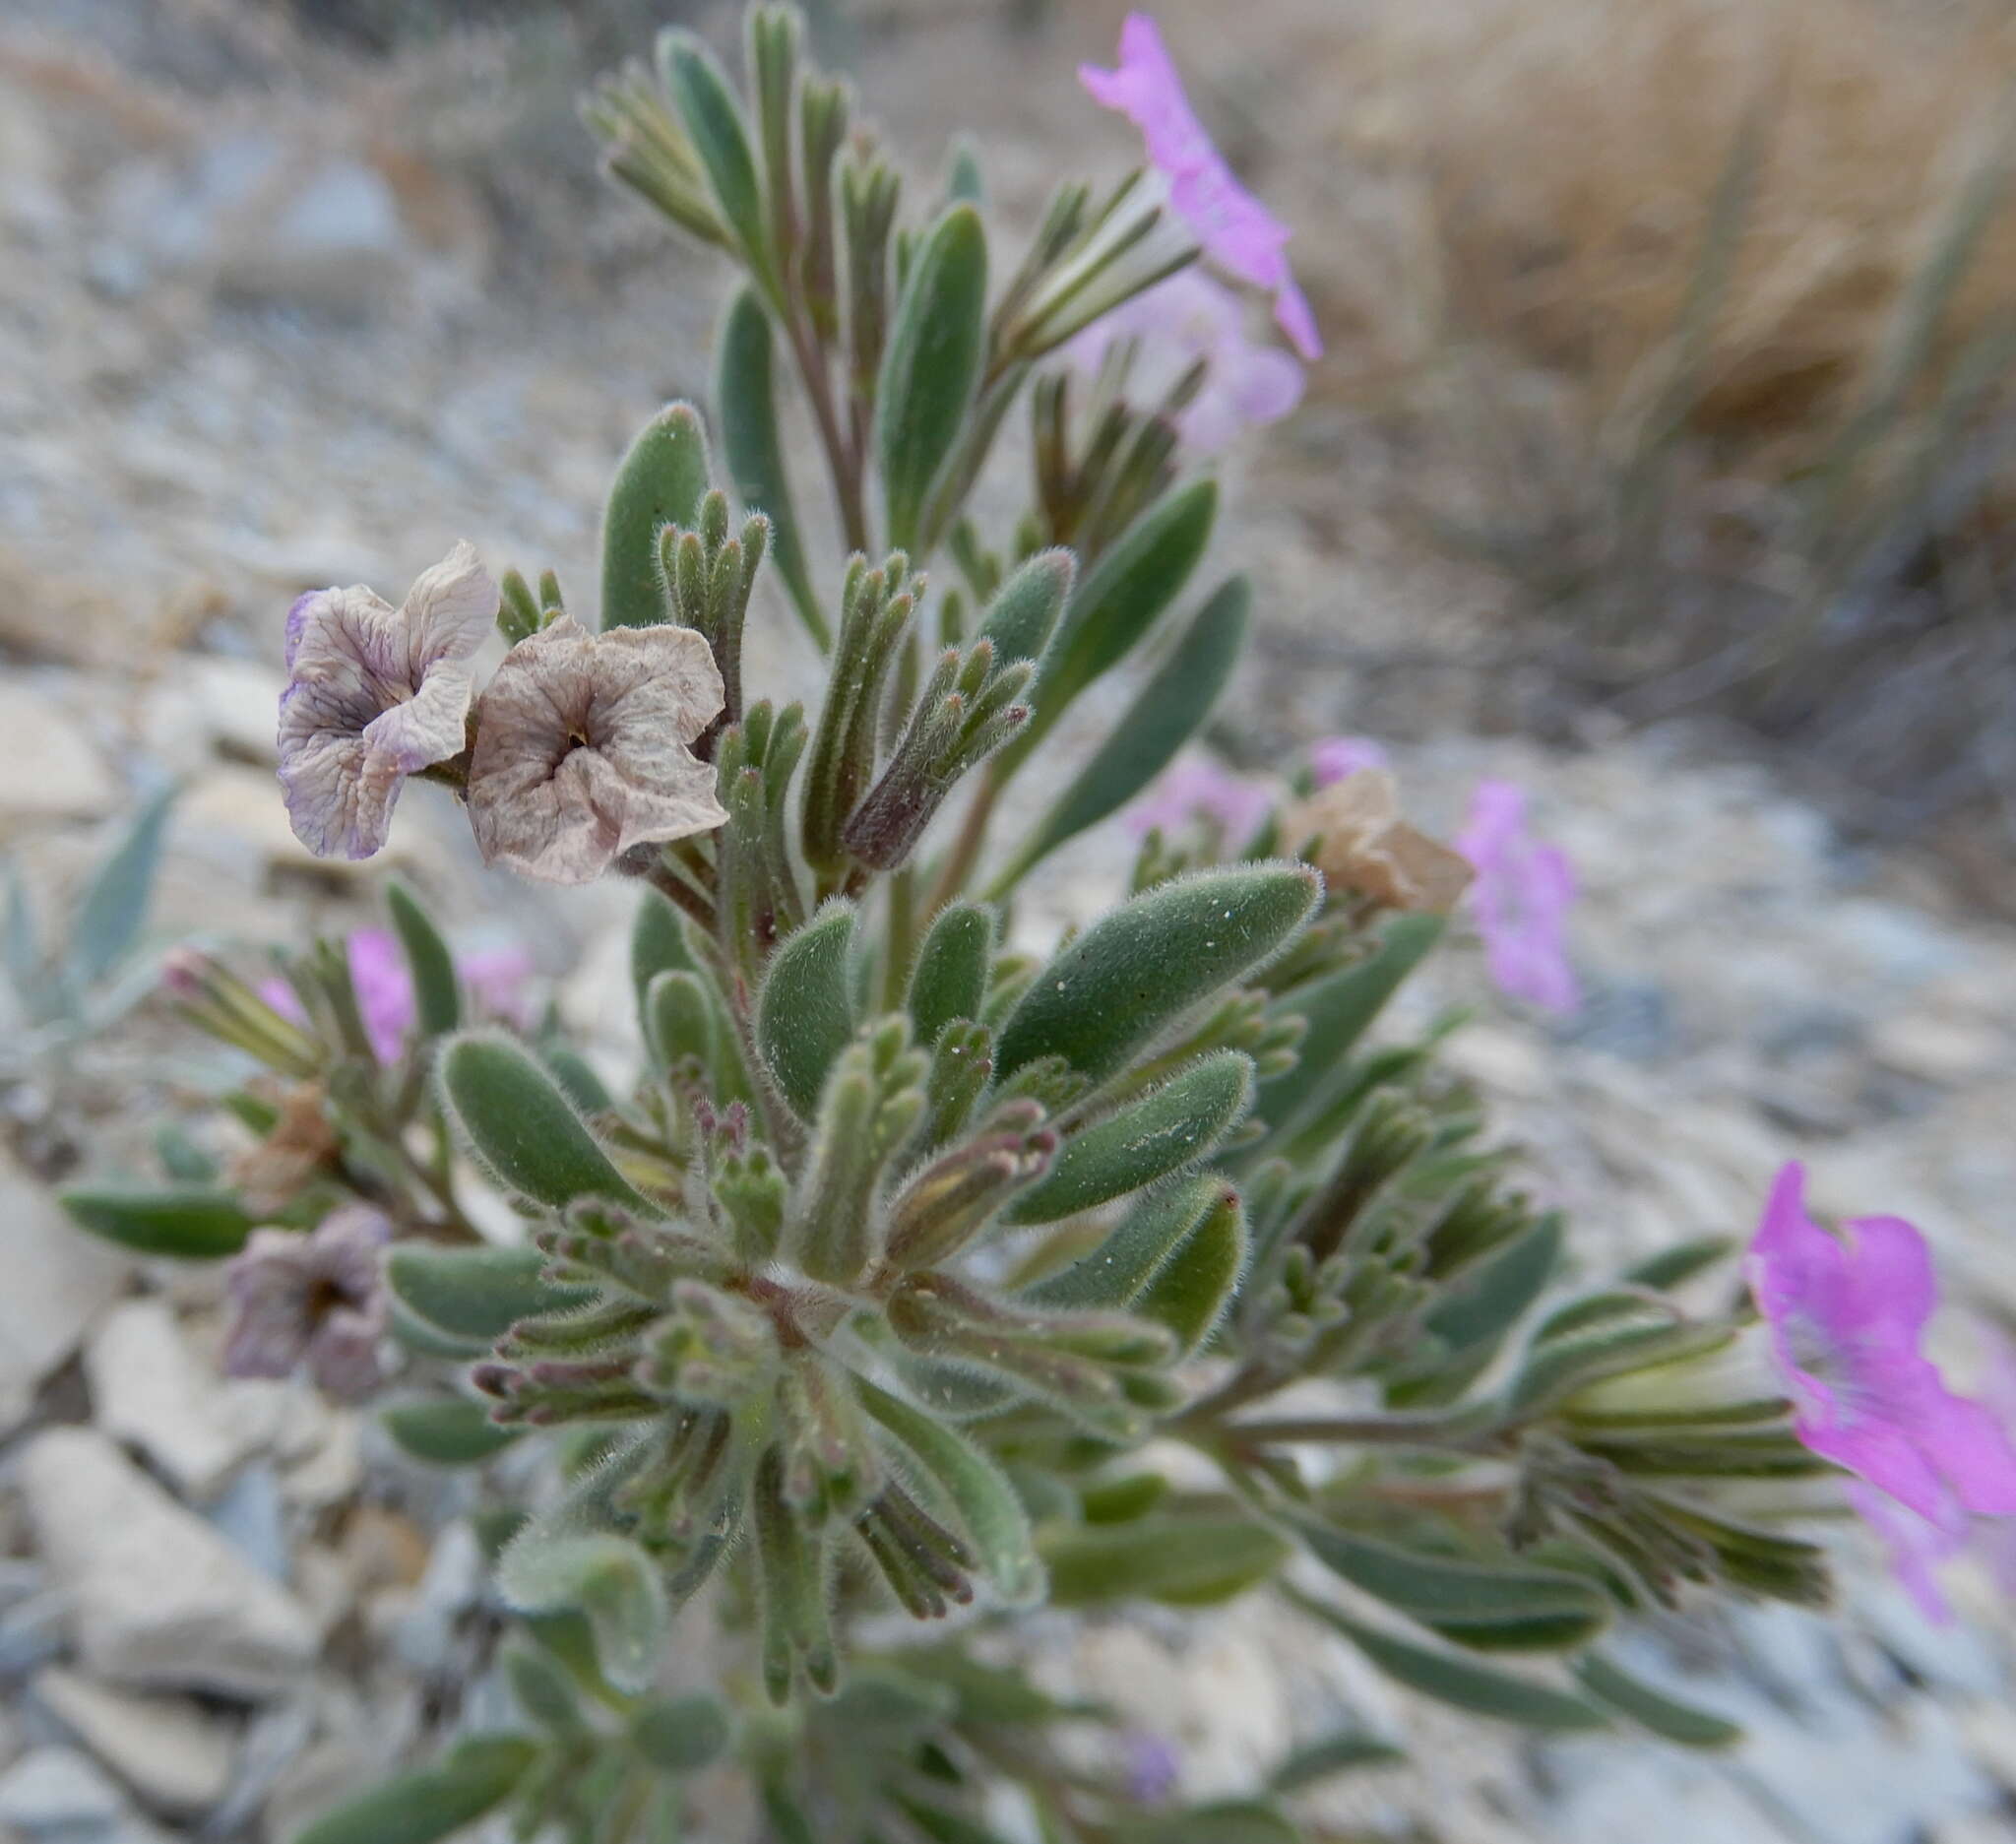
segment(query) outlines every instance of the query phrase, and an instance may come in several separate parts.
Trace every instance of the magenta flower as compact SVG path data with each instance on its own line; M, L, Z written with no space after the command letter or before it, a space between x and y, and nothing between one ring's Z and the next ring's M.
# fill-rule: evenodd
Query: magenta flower
M1225 841L1241 847L1256 833L1272 809L1275 795L1266 785L1224 769L1207 758L1192 756L1174 763L1127 812L1126 822L1137 837L1145 838L1152 830L1172 838L1200 820L1214 827Z
M1931 1522L1871 1486L1856 1480L1848 1488L1848 1498L1856 1511L1887 1545L1891 1572L1927 1621L1936 1625L1950 1624L1953 1612L1938 1579L1937 1569L1967 1549L1967 1530Z
M1795 1406L1795 1431L1801 1442L1943 1530L1962 1528L1960 1513L2016 1515L2016 1449L1987 1408L1952 1392L1918 1347L1937 1297L1926 1244L1915 1227L1898 1218L1852 1219L1839 1239L1811 1221L1803 1207L1803 1168L1795 1161L1780 1171L1747 1259L1745 1275L1771 1336L1771 1352Z
M1199 358L1208 362L1205 380L1197 394L1176 417L1177 434L1193 450L1209 453L1228 447L1244 428L1273 422L1290 413L1301 400L1304 381L1301 367L1290 353L1247 338L1241 297L1193 267L1181 270L1094 322L1069 345L1068 354L1087 375L1096 375L1108 348L1123 339L1137 342L1137 355L1129 379L1130 391L1140 402L1159 398L1173 388Z
M359 1011L376 1059L385 1067L399 1060L416 1017L416 1000L409 967L395 935L387 929L368 927L352 930L346 941L348 969ZM457 957L457 969L476 1011L487 1017L523 1028L527 1021L523 987L534 972L530 956L522 949L503 947L475 951ZM277 977L260 985L259 996L284 1017L299 1025L309 1021L290 983Z
M1391 762L1384 747L1370 738L1354 736L1335 736L1318 740L1311 748L1310 761L1316 787L1320 789L1334 785L1360 771L1388 769Z
M1574 873L1563 852L1536 840L1527 828L1525 792L1510 782L1486 779L1476 789L1466 824L1454 844L1475 868L1477 916L1492 980L1507 994L1559 1014L1572 1011L1579 1001L1579 986L1565 952L1565 920L1575 894Z
M224 1347L224 1369L232 1376L285 1378L305 1362L317 1384L335 1395L352 1399L369 1393L382 1378L377 1352L387 1329L388 1307L378 1258L393 1235L390 1221L369 1206L354 1203L332 1212L311 1235L277 1229L258 1229L225 1266L224 1280L233 1314Z
M404 778L462 752L473 686L470 660L483 641L497 609L499 591L468 542L457 542L443 562L420 574L398 610L363 586L313 592L296 600L286 618L285 662L288 675L279 706L279 774L294 834L318 857L369 858L383 846Z
M1294 282L1285 251L1292 231L1239 183L1195 115L1157 24L1148 14L1130 13L1122 28L1117 68L1080 67L1080 81L1099 103L1126 115L1142 132L1149 159L1166 178L1172 208L1197 237L1207 258L1233 277L1274 294L1276 322L1306 360L1320 358L1323 348L1308 301Z

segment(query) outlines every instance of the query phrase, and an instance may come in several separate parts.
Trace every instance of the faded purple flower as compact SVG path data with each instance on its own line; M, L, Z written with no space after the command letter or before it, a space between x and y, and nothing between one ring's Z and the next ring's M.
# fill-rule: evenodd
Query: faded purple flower
M467 793L472 831L485 858L543 881L580 885L602 875L619 856L636 845L665 842L720 827L728 817L716 797L716 771L689 750L724 706L724 681L706 640L695 630L668 625L591 633L564 616L509 652L477 703L478 729Z
M1362 770L1384 770L1390 768L1390 759L1384 747L1370 738L1355 736L1334 736L1318 740L1311 748L1310 759L1315 785L1319 789L1331 786Z
M465 725L472 692L472 659L495 616L500 592L465 540L415 581L402 607L395 609L364 586L315 591L296 600L285 623L287 682L280 697L279 773L294 834L316 855L365 858L383 847L401 785L407 776L456 755L465 747Z
M1254 343L1246 334L1244 304L1238 295L1194 267L1181 270L1093 323L1071 343L1067 352L1086 374L1095 375L1109 346L1127 339L1139 343L1129 386L1141 402L1160 398L1172 389L1199 358L1209 365L1200 391L1175 418L1178 436L1193 450L1209 453L1228 447L1245 427L1270 423L1290 413L1301 400L1304 382L1302 368L1293 357L1276 347Z
M311 1235L276 1229L258 1229L225 1267L225 1287L234 1312L224 1346L224 1369L233 1376L284 1378L305 1362L316 1382L332 1394L350 1399L368 1394L382 1378L377 1352L387 1330L388 1310L378 1260L393 1232L389 1220L369 1206L354 1203L332 1212Z
M1149 159L1166 179L1171 206L1197 237L1209 259L1234 277L1275 295L1275 320L1306 360L1320 358L1323 349L1307 299L1295 284L1285 252L1292 231L1239 183L1195 115L1157 23L1145 13L1130 13L1123 24L1116 69L1080 66L1080 81L1097 101L1127 116L1142 132Z
M1565 953L1565 922L1575 894L1575 876L1563 852L1539 842L1527 828L1525 792L1510 781L1485 780L1476 790L1465 826L1454 844L1477 870L1476 911L1491 977L1502 991L1552 1012L1569 1013L1579 1002L1579 985Z
M1745 1265L1750 1288L1770 1331L1773 1356L1795 1405L1795 1431L1801 1442L1944 1530L1958 1527L1960 1512L2016 1515L2016 1448L1986 1407L1951 1392L1919 1346L1937 1297L1928 1251L1921 1233L1900 1218L1874 1217L1850 1220L1839 1238L1812 1222L1803 1206L1803 1168L1795 1161L1779 1173Z
M472 950L457 958L457 968L475 1010L488 1018L526 1030L532 1022L525 989L536 972L531 955L523 948L510 944Z
M1200 820L1212 826L1229 844L1242 847L1260 828L1274 805L1274 794L1267 785L1233 773L1201 756L1188 756L1173 764L1127 812L1126 822L1136 836L1144 838L1153 830L1172 838Z

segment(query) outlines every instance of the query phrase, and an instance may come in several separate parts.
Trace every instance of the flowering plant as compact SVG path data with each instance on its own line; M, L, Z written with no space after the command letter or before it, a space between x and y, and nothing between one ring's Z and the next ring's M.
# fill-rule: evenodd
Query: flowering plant
M1364 1747L1319 1735L1238 1803L1184 1807L1167 1749L1116 1736L1103 1774L1064 1738L1104 1715L1043 1693L1000 1646L1021 1612L1282 1595L1402 1684L1480 1716L1556 1732L1632 1725L1698 1747L1733 1731L1623 1670L1606 1632L1696 1593L1821 1603L1826 1558L1791 1514L1848 1505L1837 1464L1934 1524L2016 1511L2016 1453L1917 1353L1931 1287L1915 1231L1876 1219L1837 1243L1782 1185L1751 1258L1756 1302L1691 1311L1672 1293L1730 1252L1711 1240L1602 1279L1564 1280L1563 1222L1519 1193L1430 1039L1374 1043L1371 1028L1477 879L1480 922L1507 988L1551 1007L1574 999L1560 941L1566 863L1527 835L1516 790L1486 784L1461 853L1411 825L1377 745L1335 738L1273 788L1184 758L1237 661L1249 597L1238 577L1185 605L1211 538L1218 488L1185 452L1286 408L1281 350L1256 366L1232 282L1262 291L1299 353L1321 350L1276 222L1211 149L1152 22L1129 20L1119 67L1083 81L1142 128L1152 164L1103 195L1067 183L1004 281L970 160L915 214L843 85L805 67L791 12L752 14L746 97L687 33L604 85L588 110L614 176L743 275L722 328L713 430L683 403L651 419L619 466L606 505L598 615L459 544L395 608L361 587L305 596L288 617L281 774L295 830L317 852L371 855L410 775L453 788L486 860L550 884L630 879L642 1066L614 1089L394 886L390 929L317 946L265 990L217 958L184 955L169 979L190 1017L269 1072L230 1103L261 1139L235 1170L153 1192L73 1192L84 1225L152 1253L228 1259L229 1363L357 1396L399 1371L385 1426L420 1461L472 1468L536 1445L547 1464L492 1469L497 1588L523 1626L499 1657L521 1717L318 1820L301 1844L430 1839L502 1812L518 1836L631 1841L679 1836L699 1773L729 1755L754 1787L765 1838L989 1840L1010 1790L1032 1835L1083 1843L1293 1838L1292 1791ZM1127 808L1147 821L1124 901L1045 951L1011 929L1018 896L1056 848ZM826 661L814 711L744 683L743 632L767 567ZM781 350L797 373L853 555L834 574L809 555L779 418ZM1150 654L1129 710L1045 802L1024 771L1089 688ZM1007 416L1026 399L1035 428L1031 509L1001 544L967 510ZM684 1606L713 1608L715 1695L664 1688ZM1175 301L1180 368L1140 394L1157 299ZM478 1182L516 1206L512 1236L471 1206ZM510 648L485 684L472 660L493 622Z

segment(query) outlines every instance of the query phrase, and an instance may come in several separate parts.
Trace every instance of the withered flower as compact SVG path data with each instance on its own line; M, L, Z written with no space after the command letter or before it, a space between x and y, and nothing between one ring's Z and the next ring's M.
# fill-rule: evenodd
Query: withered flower
M371 1207L358 1204L336 1209L311 1235L276 1229L258 1229L225 1267L225 1285L234 1312L224 1347L224 1369L233 1376L284 1378L305 1361L317 1384L335 1395L350 1398L366 1395L382 1380L377 1350L386 1333L389 1310L380 1271L380 1253L393 1235L390 1221Z
M1333 890L1356 890L1385 908L1441 915L1449 913L1472 880L1474 868L1462 856L1408 824L1401 816L1394 776L1383 770L1366 768L1320 790L1284 816L1283 841L1292 848L1314 840L1313 859Z
M715 795L716 771L689 750L724 706L723 678L704 637L690 629L667 625L592 633L564 617L512 649L476 703L477 732L467 792L472 830L485 858L548 883L583 884L601 876L618 857L637 845L665 842L721 827L728 817Z
M325 1088L319 1080L293 1085L281 1102L278 1120L264 1139L233 1162L229 1176L246 1209L256 1217L271 1217L283 1211L318 1172L331 1162L341 1145L325 1113Z
M319 857L368 858L382 848L404 778L461 752L473 682L469 663L491 627L500 592L465 540L442 561L420 575L398 610L364 586L326 589L303 596L291 606L286 623L287 682L279 699L279 772L292 830Z

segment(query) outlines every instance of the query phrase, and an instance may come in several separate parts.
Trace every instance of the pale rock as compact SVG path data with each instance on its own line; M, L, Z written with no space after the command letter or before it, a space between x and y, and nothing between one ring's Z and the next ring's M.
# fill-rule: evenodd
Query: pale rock
M0 1827L13 1827L31 1844L166 1844L165 1834L140 1816L120 1789L85 1754L73 1749L50 1746L32 1749L0 1776Z
M109 1437L91 1430L64 1427L41 1433L21 1458L21 1482L42 1554L73 1602L77 1641L84 1664L98 1677L136 1685L196 1687L251 1697L274 1694L296 1681L313 1663L319 1647L316 1626L306 1609L196 1515L179 1505L123 1455Z
M273 1400L285 1386L262 1382L224 1383L190 1347L168 1303L155 1296L125 1303L109 1313L86 1349L85 1363L96 1425L102 1431L139 1449L186 1495L205 1500L217 1493L230 1473L271 1438L279 1420Z
M37 1701L151 1807L173 1812L203 1812L218 1803L229 1784L233 1759L231 1731L189 1699L158 1694L138 1694L104 1685L73 1671L52 1667L37 1674L31 1686Z
M189 674L203 721L212 739L222 748L255 761L273 760L277 753L278 702L284 680L280 673L257 662L213 656L193 660Z
M66 1359L95 1319L119 1296L130 1268L122 1257L70 1223L50 1192L0 1154L0 1270L9 1278L0 1291L0 1434L17 1426L29 1410L40 1379Z
M1955 1086L1982 1078L1998 1069L2009 1069L2012 1049L2006 1033L1989 1025L1914 1010L1886 1020L1873 1034L1871 1048L1876 1058L1892 1070L1937 1084Z
M6 738L7 759L32 770L0 777L0 831L12 830L25 822L97 817L111 809L120 797L120 787L90 738L43 685L18 676L0 680L0 735Z

